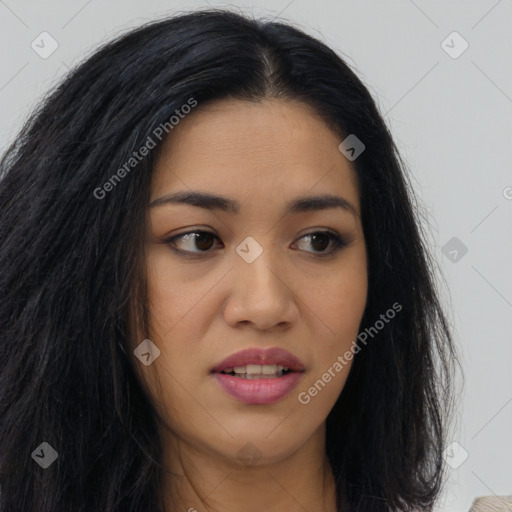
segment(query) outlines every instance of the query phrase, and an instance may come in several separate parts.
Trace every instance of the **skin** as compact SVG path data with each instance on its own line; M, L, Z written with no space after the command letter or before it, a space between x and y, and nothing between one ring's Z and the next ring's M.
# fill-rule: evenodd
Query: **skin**
M367 259L356 175L350 163L338 149L341 139L306 105L295 101L267 100L252 102L229 99L197 107L175 127L159 151L152 183L151 201L173 192L195 190L218 194L241 202L239 214L181 204L167 204L148 208L147 263L151 333L138 333L138 343L148 337L160 348L160 355L150 366L136 365L160 417L163 448L162 464L176 475L164 474L165 512L187 511L257 512L337 510L333 474L325 453L325 421L344 386L352 363L347 364L306 406L298 401L299 392L307 391L351 346L356 337L367 299ZM245 404L232 398L223 391L210 373L212 367L236 351L252 347L283 347L301 359L306 369L297 387L283 399L270 405ZM298 196L329 193L342 197L352 205L355 213L339 208L283 215L285 204ZM194 259L174 253L165 239L197 229L215 234L201 244L186 238L175 240L173 247L202 256ZM234 250L249 235L263 247L262 255L249 264ZM315 242L304 235L330 229L350 241L338 251L328 238ZM236 455L252 449L257 455L252 464Z

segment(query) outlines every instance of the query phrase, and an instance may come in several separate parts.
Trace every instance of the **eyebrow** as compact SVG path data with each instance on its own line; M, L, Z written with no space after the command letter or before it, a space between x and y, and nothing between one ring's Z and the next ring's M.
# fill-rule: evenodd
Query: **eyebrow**
M241 208L240 203L236 200L208 193L196 191L182 191L177 193L168 194L156 199L149 204L149 208L160 206L166 204L185 204L209 210L220 210L229 213L239 214ZM354 206L347 200L342 197L329 194L323 194L321 195L307 195L294 199L287 204L285 210L285 215L339 208L353 214L356 218L360 216Z

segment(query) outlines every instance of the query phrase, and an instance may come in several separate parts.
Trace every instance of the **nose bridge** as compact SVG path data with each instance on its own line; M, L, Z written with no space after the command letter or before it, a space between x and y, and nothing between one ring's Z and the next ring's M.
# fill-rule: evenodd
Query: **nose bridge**
M273 297L281 292L284 285L282 281L283 278L279 274L282 268L279 256L269 243L265 244L265 247L252 237L247 237L236 249L238 257L235 264L237 279L243 286L247 286L249 293L254 299L258 298L259 294L263 294L263 298L268 298Z
M293 320L292 312L294 311L293 296L289 286L286 282L287 277L284 268L284 261L280 261L280 256L270 243L264 246L251 237L247 237L236 249L236 255L234 263L230 304L229 308L229 321L249 321L255 323L261 328L284 322L289 322Z

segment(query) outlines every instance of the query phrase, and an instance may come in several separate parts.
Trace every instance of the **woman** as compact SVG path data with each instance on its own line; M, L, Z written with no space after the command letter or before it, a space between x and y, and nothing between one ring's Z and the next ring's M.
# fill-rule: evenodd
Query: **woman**
M190 511L279 510L365 511L432 510L441 489L455 351L436 290L432 264L421 235L412 192L390 135L368 91L346 64L321 42L286 24L249 19L229 11L197 11L145 25L104 46L64 80L33 116L2 160L0 189L1 265L0 346L3 363L0 373L0 511Z

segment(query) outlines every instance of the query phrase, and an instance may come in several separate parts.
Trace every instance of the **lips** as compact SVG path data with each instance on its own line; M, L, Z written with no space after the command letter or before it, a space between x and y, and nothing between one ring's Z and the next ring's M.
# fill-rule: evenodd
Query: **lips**
M298 384L305 374L305 367L300 359L284 349L278 348L263 349L255 348L240 351L228 357L214 367L211 371L212 376L223 391L236 401L251 405L269 405L278 402L286 397Z
M227 369L249 365L279 365L287 368L291 371L299 372L303 372L305 368L304 365L300 359L284 349L280 348L261 349L257 348L253 348L240 351L228 357L214 367L210 373L220 373Z

